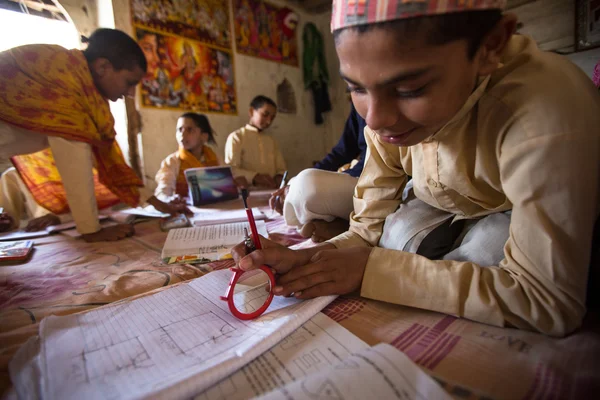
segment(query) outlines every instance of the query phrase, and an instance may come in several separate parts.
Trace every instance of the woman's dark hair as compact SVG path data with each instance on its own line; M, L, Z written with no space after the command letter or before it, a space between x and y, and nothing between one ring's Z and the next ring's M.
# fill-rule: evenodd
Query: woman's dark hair
M206 115L192 112L188 112L183 114L178 118L188 118L194 121L195 125L204 133L208 133L209 137L208 142L213 144L216 143L214 137L215 134L212 128Z
M268 104L276 108L278 108L276 104L273 100L266 96L262 95L258 95L251 101L250 106L251 107L256 110L260 109L264 104Z
M419 39L424 37L427 43L433 45L442 45L453 41L465 39L468 43L468 59L473 59L483 39L496 25L502 18L502 10L496 9L494 10L482 10L452 13L448 14L401 19L373 24L352 26L338 30L334 32L334 39L337 45L340 33L350 29L360 33L366 32L375 29L386 29L394 32L404 39Z
M94 31L89 38L82 37L83 43L88 43L88 47L83 52L89 64L99 58L104 58L108 60L116 70L128 69L129 70L134 70L136 66L140 67L143 71L147 71L147 62L143 52L135 40L120 30L102 28Z

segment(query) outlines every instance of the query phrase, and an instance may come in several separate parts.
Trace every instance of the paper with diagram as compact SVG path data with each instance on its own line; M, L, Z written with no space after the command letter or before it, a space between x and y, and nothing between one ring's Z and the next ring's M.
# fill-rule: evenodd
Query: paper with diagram
M365 349L368 345L337 323L322 313L318 313L286 338L235 373L202 393L194 397L194 400L244 400L265 394L277 388L315 373L326 371L352 353Z
M339 400L353 399L444 400L453 399L437 383L417 366L405 355L391 345L382 343L370 348L365 349L347 358L326 370L311 374L288 385L277 387L259 400L276 400L284 398L288 400L312 400L316 399Z
M61 317L48 317L41 322L38 360L40 399L92 399L141 398L151 396L155 398L186 398L197 394L226 377L269 349L291 333L333 300L334 296L324 297L308 301L301 301L291 298L276 297L265 314L254 321L240 321L231 315L225 302L220 300L231 275L231 271L223 270L214 272L195 280L146 297L105 307L85 313ZM20 396L30 396L36 386L19 385L20 381L31 382L31 378L14 376L20 368L11 364L11 373Z

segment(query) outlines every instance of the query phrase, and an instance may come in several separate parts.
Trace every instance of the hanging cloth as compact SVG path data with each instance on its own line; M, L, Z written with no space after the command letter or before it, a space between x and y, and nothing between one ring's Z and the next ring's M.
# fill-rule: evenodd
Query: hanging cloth
M304 47L303 58L303 74L305 89L310 89L313 95L315 110L315 124L319 124L323 123L323 113L331 110L331 104L327 87L329 78L324 51L324 45L322 35L313 23L308 23L304 26L303 35L303 43Z

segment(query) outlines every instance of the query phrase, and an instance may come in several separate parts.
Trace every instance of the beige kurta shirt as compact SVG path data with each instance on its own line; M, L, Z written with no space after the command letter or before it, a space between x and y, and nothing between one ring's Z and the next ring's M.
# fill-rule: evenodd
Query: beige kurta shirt
M331 240L336 247L377 246L386 216L397 209L408 175L413 176L415 196L432 206L455 214L457 218L474 218L513 209L509 237L504 248L505 257L498 266L484 267L467 262L430 260L415 254L375 247L368 258L360 295L374 299L452 314L495 325L537 330L550 335L565 335L579 326L585 313L586 288L593 226L598 214L600 167L600 96L586 75L562 56L540 51L531 39L513 35L498 70L482 81L456 116L430 139L411 147L398 147L382 143L373 131L365 129L368 150L364 169L354 193L354 210L349 231Z
M273 177L278 174L283 174L287 168L282 154L275 140L263 132L261 133L254 126L247 124L246 126L230 134L227 139L225 149L225 163L231 166L234 177L243 176L251 183L254 177L258 174L266 174Z

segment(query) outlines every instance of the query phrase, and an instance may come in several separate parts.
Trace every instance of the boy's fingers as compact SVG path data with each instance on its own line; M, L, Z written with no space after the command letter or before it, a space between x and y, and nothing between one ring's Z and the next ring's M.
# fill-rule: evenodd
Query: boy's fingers
M239 262L245 255L246 257L246 247L244 243L242 242L235 246L234 247L231 252L233 258L236 263L240 263Z
M330 295L336 293L340 293L340 291L337 283L329 281L321 284L316 285L310 288L295 293L294 297L301 299L309 299L326 295Z
M297 267L292 269L287 273L279 277L277 283L283 285L285 285L302 278L315 274L322 273L326 272L325 266L321 263L317 262L318 263L312 263Z
M257 250L242 258L239 263L239 267L243 270L248 270L258 268L263 265L267 265L272 268L278 273L285 273L289 271L291 267L290 260L286 260L286 253L287 249L274 247L275 248L266 248L262 250Z
M331 275L325 272L320 272L312 274L306 275L292 281L286 284L282 284L278 281L274 289L275 294L280 295L287 296L293 293L304 292L304 291L321 284L327 283L332 281Z

